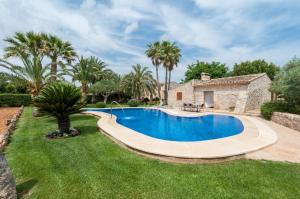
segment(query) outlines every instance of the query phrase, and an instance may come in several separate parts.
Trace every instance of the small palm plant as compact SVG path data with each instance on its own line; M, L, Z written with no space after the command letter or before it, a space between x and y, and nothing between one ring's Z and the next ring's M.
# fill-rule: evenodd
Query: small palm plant
M70 128L70 120L69 115L81 112L81 108L83 108L84 104L80 103L81 99L81 93L79 89L72 85L67 83L61 82L56 82L51 84L40 91L39 95L33 99L33 103L38 109L41 113L55 117L57 119L58 127L58 131L48 135L48 137L53 138L56 136L73 136L78 134L76 130Z

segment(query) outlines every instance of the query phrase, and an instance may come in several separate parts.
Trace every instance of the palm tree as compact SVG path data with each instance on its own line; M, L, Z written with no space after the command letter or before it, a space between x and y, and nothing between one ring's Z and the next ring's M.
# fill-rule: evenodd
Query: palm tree
M21 57L33 55L31 56L38 56L38 55L42 56L45 52L43 38L42 40L41 34L32 32L20 33L22 32L16 32L13 38L7 38L3 41L5 41L10 45L4 48L5 55L4 53L4 58L17 57Z
M73 79L73 81L79 81L81 84L81 90L84 97L86 97L88 92L88 86L90 82L94 77L94 67L90 62L90 60L85 58L81 57L78 62L78 63L73 66L72 67L71 71Z
M168 92L171 79L171 72L173 69L175 65L176 67L178 63L181 56L180 51L181 50L177 47L175 42L172 43L168 41L163 41L161 45L161 60L163 65L165 69L165 82L164 87L165 85L164 94L164 105L167 105L168 97ZM169 75L169 79L168 77Z
M161 45L159 41L157 41L153 43L148 45L148 49L146 51L146 55L151 59L152 63L155 67L156 71L156 79L158 95L159 99L161 99L161 92L160 94L161 89L159 77L159 73L158 70L159 66L161 63Z
M58 65L64 66L63 61L65 61L69 64L73 61L74 61L77 55L71 44L62 40L56 36L47 34L41 34L42 39L44 43L44 48L45 53L51 60L51 81L55 81L57 79L57 75Z
M156 83L152 75L152 73L147 67L143 67L139 64L132 66L133 70L133 71L125 77L122 83L125 87L129 88L129 89L133 95L133 96L139 100L141 100L142 95L145 94L149 94L153 93Z
M44 88L37 97L34 98L33 102L36 107L38 107L38 111L43 114L46 114L55 117L57 120L59 132L60 135L66 134L69 135L71 131L70 130L70 120L69 116L72 114L79 113L84 106L84 104L80 103L81 95L80 90L74 86L70 84L61 82L55 82Z
M14 64L2 59L0 59L0 66L1 66L9 70L15 75L28 82L28 87L32 95L35 96L38 94L44 85L47 77L49 73L48 74L49 65L43 66L42 63L42 59L39 55L29 56L28 56L24 54L19 54L20 58L22 62L23 66L17 65Z
M175 44L173 47L173 64L175 65L170 65L168 69L169 71L168 89L169 91L170 89L171 77L171 73L174 68L174 66L177 66L179 62L181 55L180 50Z
M113 73L111 70L105 68L105 66L104 62L99 59L94 57L86 58L81 57L78 62L78 63L73 66L72 65L71 74L72 78L73 76L73 81L78 81L80 82L82 86L81 85L82 92L85 98L87 96L89 85L93 84L98 81L105 79L108 79L112 77Z
M98 58L93 56L89 58L89 61L92 66L93 64L94 71L94 75L92 79L91 80L91 84L93 84L97 82L98 81L105 79L110 79L114 74L112 70L106 68L107 65L101 60Z

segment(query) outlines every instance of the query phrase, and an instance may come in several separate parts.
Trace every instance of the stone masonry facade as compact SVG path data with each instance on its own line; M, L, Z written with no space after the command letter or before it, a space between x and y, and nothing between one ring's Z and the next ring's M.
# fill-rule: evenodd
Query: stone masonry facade
M232 110L236 113L243 113L250 110L259 109L262 104L263 103L271 100L271 94L268 89L270 88L271 81L266 74L263 74L246 83L240 84L221 84L217 85L201 84L201 80L192 80L173 89L168 92L168 105L175 107L179 107L183 105L183 103L190 103L198 105L204 104L204 91L213 91L213 98L214 108L224 110ZM177 96L178 91L182 93L182 99L178 100Z

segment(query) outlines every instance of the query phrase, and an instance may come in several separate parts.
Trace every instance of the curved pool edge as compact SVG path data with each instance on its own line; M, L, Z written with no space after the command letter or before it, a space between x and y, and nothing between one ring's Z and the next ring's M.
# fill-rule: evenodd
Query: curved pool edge
M244 131L241 133L233 136L205 141L185 142L167 141L147 136L126 127L116 122L116 117L103 112L89 111L85 111L84 113L100 117L97 123L98 127L108 135L115 139L119 142L132 149L149 154L168 157L195 159L217 159L243 155L247 153L253 152L274 144L277 140L277 136L275 132L263 122L253 117L240 115L231 115L235 117L241 120L244 126ZM182 113L178 113L174 110L164 110L158 109L168 114L176 116L182 116ZM197 117L208 114L219 114L217 113L207 112L205 113L196 113L191 117ZM229 115L231 114L221 114L219 115Z

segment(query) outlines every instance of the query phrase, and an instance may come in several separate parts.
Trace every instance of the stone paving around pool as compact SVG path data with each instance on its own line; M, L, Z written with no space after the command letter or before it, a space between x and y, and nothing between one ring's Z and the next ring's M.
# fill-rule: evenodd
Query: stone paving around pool
M107 134L123 144L140 152L144 152L149 154L161 156L192 159L217 159L243 155L252 152L256 151L273 144L277 141L277 135L264 121L254 117L239 115L234 116L242 121L245 128L243 132L237 135L219 139L194 142L178 142L161 140L144 135L117 123L114 115L111 119L110 114L100 112L88 111L85 113L95 115L101 118L98 122L98 127ZM207 112L203 113L195 113L185 112L174 109L161 109L161 110L171 115L184 116L191 116L189 117L199 116L212 113ZM218 114L217 112L212 114Z

